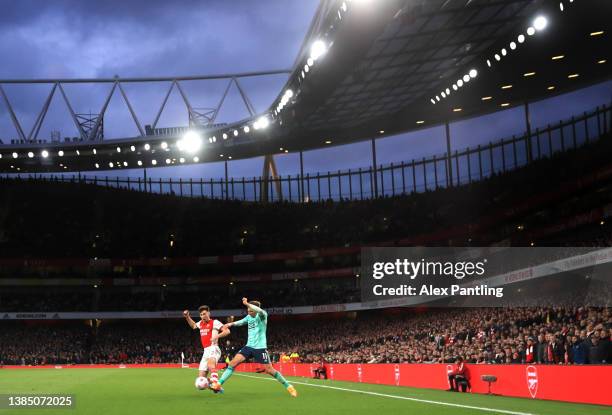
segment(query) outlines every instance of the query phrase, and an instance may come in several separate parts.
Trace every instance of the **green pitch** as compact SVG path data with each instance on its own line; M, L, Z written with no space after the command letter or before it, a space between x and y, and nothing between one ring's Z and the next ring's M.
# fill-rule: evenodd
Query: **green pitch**
M388 386L314 380L301 378L290 378L300 395L293 399L279 383L266 376L237 373L225 384L225 393L216 395L209 391L197 391L193 385L197 372L192 369L86 369L0 370L0 394L72 394L75 398L75 409L34 409L0 410L0 414L30 415L51 415L55 414L76 415L94 414L115 415L174 415L241 414L287 415L300 414L417 414L435 415L440 414L495 414L518 415L530 414L553 415L591 415L612 413L610 407L533 400Z

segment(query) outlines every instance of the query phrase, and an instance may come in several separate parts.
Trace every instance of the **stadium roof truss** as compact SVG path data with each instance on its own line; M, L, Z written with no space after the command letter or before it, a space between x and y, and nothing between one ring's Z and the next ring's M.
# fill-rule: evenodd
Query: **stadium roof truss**
M62 93L62 84L69 82L110 82L120 91L142 136L95 143L85 141L61 146L71 160L59 166L57 161L25 156L30 150L39 152L48 145L34 144L0 147L0 172L13 172L18 164L24 172L80 170L109 169L126 164L133 168L137 158L142 158L149 167L162 142L170 143L161 157L176 161L181 155L173 144L178 136L162 137L144 132L120 84L128 82L170 81L170 88L157 116L157 120L173 87L178 87L193 120L204 120L211 124L204 147L193 162L206 162L274 154L280 149L299 151L375 138L443 124L462 118L484 114L542 99L610 79L612 74L608 60L612 45L609 39L612 2L603 0L352 0L322 0L291 70L256 73L183 78L190 79L223 78L235 82L251 117L228 125L214 125L217 109L194 109L180 89L179 78L152 78L73 80L0 80L0 86L9 83L50 83ZM264 113L257 114L237 78L289 72L288 80L276 99ZM80 130L83 138L95 139L101 121L99 117L88 133ZM118 146L137 147L132 153L123 153L122 163L115 152ZM318 42L325 49L314 57L313 45ZM257 128L263 115L271 128ZM32 130L26 141L37 135L36 124ZM11 117L19 132L20 127L12 110ZM534 20L544 15L547 25ZM0 88L0 96L9 104L6 94ZM145 144L154 149L145 151ZM10 157L14 151L19 158Z

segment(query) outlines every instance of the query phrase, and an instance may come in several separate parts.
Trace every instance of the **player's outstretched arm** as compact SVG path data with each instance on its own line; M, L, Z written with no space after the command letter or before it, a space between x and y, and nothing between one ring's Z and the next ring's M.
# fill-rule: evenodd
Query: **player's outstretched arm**
M221 338L226 337L231 334L229 328L225 327L225 324L217 333L217 338Z
M242 326L247 324L247 319L246 317L242 319L237 321L224 324L221 330L222 332L225 328L226 329L229 331L229 327L235 326L237 327Z
M184 316L189 326L193 329L197 329L197 325L193 319L191 318L188 310L184 310L183 312L183 316Z
M242 300L243 304L251 310L261 315L266 316L267 316L267 313L261 308L253 304L249 303L247 298L245 296Z

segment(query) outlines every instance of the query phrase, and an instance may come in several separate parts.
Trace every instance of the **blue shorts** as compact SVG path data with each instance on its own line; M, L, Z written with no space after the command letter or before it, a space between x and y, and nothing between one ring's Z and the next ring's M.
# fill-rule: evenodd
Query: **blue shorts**
M270 363L269 355L267 349L256 349L248 346L244 346L244 347L240 349L238 353L242 355L247 359L252 357L255 362L262 364L266 364Z

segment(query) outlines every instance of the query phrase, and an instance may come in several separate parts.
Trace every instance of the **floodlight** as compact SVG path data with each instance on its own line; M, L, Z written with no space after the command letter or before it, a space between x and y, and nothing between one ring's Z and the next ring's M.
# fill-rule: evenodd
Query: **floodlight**
M537 16L533 23L533 28L534 26L535 30L540 31L544 30L547 26L548 25L548 21L546 17L542 16Z
M318 40L314 42L313 43L310 50L310 57L314 60L316 60L327 52L327 47L323 41L319 40Z
M202 144L202 139L200 135L196 131L192 130L188 130L181 139L177 141L177 146L181 151L185 151L189 153L194 153L200 149Z

